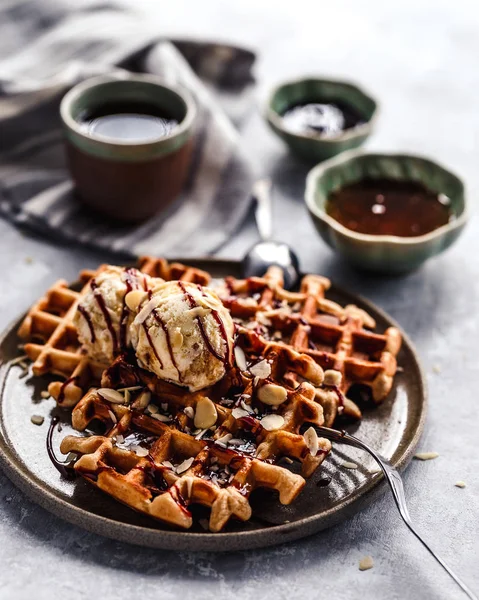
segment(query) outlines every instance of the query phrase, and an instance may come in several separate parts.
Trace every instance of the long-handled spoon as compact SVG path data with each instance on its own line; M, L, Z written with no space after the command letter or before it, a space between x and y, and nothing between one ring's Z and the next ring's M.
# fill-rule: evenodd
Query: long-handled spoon
M478 600L477 596L461 580L435 551L430 547L413 526L412 521L407 506L402 479L397 469L392 466L388 461L366 443L344 431L340 431L325 427L319 426L315 426L316 431L322 436L336 442L362 449L369 453L376 461L382 470L393 494L394 499L402 518L410 530L429 552L441 565L471 600Z
M273 232L271 192L272 181L266 178L257 181L253 187L253 195L256 201L255 217L261 241L253 246L246 254L243 260L243 272L245 277L258 276L263 276L270 265L277 265L283 269L284 279L284 288L291 289L299 282L299 264L297 256L293 250L285 243L272 240Z

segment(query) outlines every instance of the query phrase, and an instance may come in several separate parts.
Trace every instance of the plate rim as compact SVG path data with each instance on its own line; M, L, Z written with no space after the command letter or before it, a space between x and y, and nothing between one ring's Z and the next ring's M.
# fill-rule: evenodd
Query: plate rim
M30 499L61 519L94 533L113 539L147 547L160 549L227 552L271 546L305 537L333 526L359 512L368 506L388 488L383 473L371 478L364 486L358 497L352 494L333 507L290 523L285 523L260 529L226 533L196 532L155 529L123 522L93 513L61 498L27 468L3 435L3 419L0 419L0 467L10 480L24 492ZM362 306L377 313L380 317L399 329L403 338L403 345L407 347L412 356L419 375L420 399L420 408L417 427L400 456L393 464L400 470L404 469L410 462L423 433L428 411L428 397L427 380L414 344L399 324L382 309L362 296L333 283L331 289L354 299ZM190 265L205 263L213 266L240 265L241 260L209 257L194 258L175 258L173 262L181 262ZM7 325L0 337L0 346L18 327L26 313ZM0 366L3 372L0 379L0 401L3 396L9 370L7 363L0 358Z

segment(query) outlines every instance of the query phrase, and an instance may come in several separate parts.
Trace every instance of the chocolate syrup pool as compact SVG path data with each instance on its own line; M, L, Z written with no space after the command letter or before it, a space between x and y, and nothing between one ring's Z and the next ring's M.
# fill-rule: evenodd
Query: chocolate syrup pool
M81 114L78 119L83 131L88 135L98 135L107 140L137 143L144 143L168 136L179 123L175 118L162 109L152 104L137 102L112 102L94 108Z
M352 108L342 103L336 102L329 103L306 103L294 105L284 112L282 116L284 127L293 133L302 134L315 134L319 133L325 137L333 138L339 135L345 130L353 128L360 124L364 123L364 119Z
M432 191L419 182L388 179L364 179L355 183L345 186L329 195L326 205L326 212L345 227L355 232L373 235L389 235L403 237L410 237L424 235L446 224L454 218L450 204L450 199L445 195Z

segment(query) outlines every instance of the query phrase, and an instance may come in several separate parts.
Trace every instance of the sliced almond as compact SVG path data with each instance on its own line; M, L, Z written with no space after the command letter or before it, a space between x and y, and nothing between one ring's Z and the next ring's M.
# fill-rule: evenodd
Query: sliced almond
M232 410L232 415L235 419L239 419L247 416L251 413L241 408L237 407Z
M423 461L435 459L439 457L439 453L435 452L424 452L420 453L416 453L414 456L415 459L421 460Z
M246 357L244 352L243 349L238 346L235 346L234 351L234 352L236 363L238 367L241 371L245 371L247 370L247 366Z
M268 361L264 359L259 362L251 366L249 370L252 375L261 379L264 379L270 376L271 372L271 366Z
M342 380L342 376L341 372L335 370L329 369L324 372L324 375L323 384L327 386L338 386L340 385Z
M356 463L349 461L345 461L341 463L341 466L348 469L354 470L358 468L358 466Z
M115 424L119 421L118 420L116 416L113 412L114 411L108 410L109 415L111 420L112 420L113 424Z
M147 411L152 414L157 413L158 413L159 409L155 404L151 403L150 403L147 408Z
M194 419L194 424L196 428L201 429L207 429L215 424L217 420L217 412L216 408L214 404L210 399L206 397L202 397L197 403L196 408Z
M177 327L171 332L170 337L172 347L176 349L180 349L183 345L184 337L179 327Z
M176 469L177 474L180 474L186 471L190 468L194 461L194 457L190 457L177 466Z
M136 409L145 409L149 404L151 400L151 393L149 390L145 390L139 394L134 403Z
M280 429L284 424L284 419L281 415L273 414L268 414L261 420L261 424L264 429L268 431L274 431Z
M50 393L47 391L42 391L41 394L41 398L46 399L50 397Z
M145 291L141 290L133 290L125 295L125 303L129 309L133 312L137 311L139 306L143 300L147 295Z
M154 413L150 415L151 417L161 422L167 423L171 421L171 418L162 414L158 413Z
M184 412L189 418L194 419L195 415L195 412L193 407L189 406L187 407L185 407Z
M97 392L103 399L111 403L118 404L124 404L125 400L124 396L116 390L108 388L98 388Z
M258 399L265 404L272 406L279 406L287 400L287 392L285 388L281 386L274 384L267 384L261 387L260 387L257 393Z
M146 448L139 446L133 446L135 447L131 447L130 450L133 450L137 456L144 457L145 457L149 454L149 450Z
M226 445L233 437L234 436L230 433L228 433L214 441L217 443L221 445Z
M457 481L454 485L459 488L464 488L466 487L466 483L463 481Z
M34 424L39 426L43 424L44 420L44 417L40 415L32 415L31 418L31 422Z
M317 434L314 428L310 426L303 435L306 444L312 456L316 456L319 449L319 442Z
M374 564L373 560L371 556L365 556L360 560L359 565L359 570L363 571L366 570L373 568Z

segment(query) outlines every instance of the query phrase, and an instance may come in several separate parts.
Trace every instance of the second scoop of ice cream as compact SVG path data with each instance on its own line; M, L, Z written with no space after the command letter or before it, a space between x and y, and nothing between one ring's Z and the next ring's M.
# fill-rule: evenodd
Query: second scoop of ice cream
M145 294L138 307L138 312L130 328L132 344L141 367L153 372L160 378L176 384L182 385L194 391L213 385L223 377L232 359L234 331L234 324L230 315L217 296L212 290L190 283L173 281L158 285L149 295ZM132 297L133 302L137 299Z

